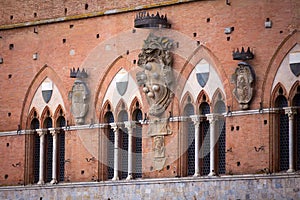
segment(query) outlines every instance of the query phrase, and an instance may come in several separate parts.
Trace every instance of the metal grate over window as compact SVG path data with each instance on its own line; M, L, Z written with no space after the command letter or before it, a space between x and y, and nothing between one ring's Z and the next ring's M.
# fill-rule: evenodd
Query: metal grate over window
M45 136L46 142L46 179L45 177L46 182L50 182L52 179L52 164L53 156L52 158L53 152L53 139L52 135L48 132Z
M39 155L40 147L40 138L38 134L36 132L33 136L34 143L33 152L33 171L34 179L34 183L37 183L39 180L39 165L40 153Z
M201 122L200 127L200 143L201 145L199 154L200 158L200 171L201 175L208 175L210 171L210 129L210 125L208 120L204 120L206 121Z
M226 124L224 120L221 120L218 122L219 126L219 132L220 132L218 140L218 173L221 174L225 174L226 172L226 138Z
M225 174L226 170L226 129L226 123L224 119L219 119L217 123L218 125L218 144L217 142L218 148L217 146L218 152L218 173L221 174ZM221 114L226 112L226 107L224 102L222 101L218 101L216 104L215 108L215 112Z
M128 174L128 133L127 129L123 126L119 133L120 133L121 141L120 140L121 154L120 158L121 162L121 179L126 179L126 178ZM120 123L121 122L128 121L128 115L126 111L124 110L123 109L120 113L118 118Z
M58 165L58 181L64 181L65 159L65 133L62 129L58 135Z
M279 170L282 171L288 170L289 166L289 133L288 117L284 112L284 110L281 110L279 114L279 160ZM276 107L280 108L287 107L288 105L286 98L282 95L279 95L276 100L275 103Z
M141 178L142 176L142 126L141 124L137 124L136 126L135 133L135 178ZM134 112L136 113L136 117L135 121L139 121L142 120L142 111L139 109L138 109Z
M199 154L200 158L200 171L201 175L208 175L210 171L210 136L209 129L210 125L208 120L204 119L200 124L200 150ZM200 111L201 115L205 115L210 113L210 107L208 103L206 102L200 104Z
M187 174L188 176L193 175L194 175L195 171L195 127L193 123L194 122L188 121L187 124L186 128L187 132L187 149ZM184 115L187 116L194 115L194 108L192 104L190 103L186 105L184 109Z
M107 145L108 145L107 156L107 169L108 179L112 179L114 175L114 142L115 140L114 135L114 131L109 126L108 139L109 141ZM114 117L112 113L113 112L107 112L105 115L105 119L107 123L113 123L114 121Z
M297 113L294 118L295 120L294 125L295 123L295 131L297 145L296 147L297 151L296 153L297 157L296 162L296 169L299 170L300 170L300 108L298 108L297 111ZM293 106L300 106L300 94L296 94L294 98L293 99ZM299 89L299 86L298 87Z

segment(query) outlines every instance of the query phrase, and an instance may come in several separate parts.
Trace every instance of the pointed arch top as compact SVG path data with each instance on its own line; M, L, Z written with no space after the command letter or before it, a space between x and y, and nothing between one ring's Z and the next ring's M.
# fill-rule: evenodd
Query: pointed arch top
M70 110L70 108L67 97L68 97L68 93L65 87L64 86L64 82L60 79L58 74L52 68L45 64L33 78L29 86L23 101L22 109L20 119L20 123L23 129L24 127L29 128L27 123L26 124L29 111L32 100L37 90L41 84L47 77L51 79L55 84L62 95L64 106L65 104L66 110Z

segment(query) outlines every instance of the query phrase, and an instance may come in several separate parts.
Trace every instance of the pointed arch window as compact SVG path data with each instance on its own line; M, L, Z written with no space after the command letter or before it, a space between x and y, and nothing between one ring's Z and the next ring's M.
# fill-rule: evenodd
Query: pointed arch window
M287 100L284 95L281 94L276 98L275 103L275 107L280 109L279 110L279 115L277 121L278 126L279 142L279 171L285 171L289 169L289 120L283 109L283 108L288 106L288 104Z
M126 126L122 126L119 130L120 141L119 145L121 153L120 159L119 163L121 164L120 170L121 169L120 179L126 179L126 178L128 174L128 133L126 128L124 127ZM118 118L118 122L123 122L128 121L128 115L127 111L123 110L119 112Z
M186 125L187 135L187 175L190 176L194 175L195 171L195 127L193 122L192 121L188 121ZM185 116L189 116L194 115L194 106L191 104L193 103L188 103L184 108L184 114Z
M200 171L201 175L208 175L210 171L210 139L209 126L210 126L209 122L206 118L202 118L204 119L200 122L200 150L199 154L200 162ZM210 113L210 107L208 103L206 102L202 102L199 107L200 115L204 115L203 116Z
M292 105L298 107L297 110L296 114L294 118L295 129L296 143L296 170L300 170L300 86L298 86L297 93L294 97L293 100Z
M58 135L57 147L58 151L58 156L57 160L58 168L57 166L58 174L57 180L60 182L64 181L64 177L65 173L64 174L65 168L65 132L63 128L64 127L66 126L66 121L64 117L63 115L62 117L62 113L61 111L61 116L58 117L56 123L57 127L60 128Z
M133 120L137 122L135 131L135 135L133 138L133 149L135 154L134 161L135 159L134 166L135 166L134 175L135 178L142 178L142 125L138 122L142 120L142 112L140 109L136 109L133 113Z
M33 182L36 183L39 181L39 168L40 150L40 139L39 135L35 131L33 135L33 150L32 159L33 177ZM35 111L35 116L32 120L30 125L32 130L35 130L40 128L39 120L36 117L36 113Z
M217 164L218 174L225 174L226 172L226 130L226 122L223 117L220 119L219 119L217 124L218 128L218 133L217 138L218 136L217 149ZM226 108L225 103L221 100L220 100L216 102L214 112L220 114L224 113L226 112Z
M108 179L112 179L114 175L114 141L115 143L114 132L110 125L108 127L108 140L109 140L107 148L107 177ZM107 111L105 115L105 122L109 124L110 123L113 123L114 121L114 117L112 112L111 111Z

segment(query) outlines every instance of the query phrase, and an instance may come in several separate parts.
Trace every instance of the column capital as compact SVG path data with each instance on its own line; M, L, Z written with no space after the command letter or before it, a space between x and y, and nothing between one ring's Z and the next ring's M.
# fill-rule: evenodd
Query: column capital
M47 130L43 129L36 129L36 131L40 137L46 134L47 132Z
M115 131L117 131L119 128L118 124L116 123L110 123L111 128Z
M48 129L51 135L54 136L58 133L59 133L59 130L54 128L50 128Z
M125 121L124 123L126 128L129 129L136 128L136 122L134 121Z
M209 121L209 123L212 123L217 121L225 117L221 114L217 113L212 113L210 114L206 114L206 116Z
M285 109L284 107L285 113L286 114L287 114L289 118L293 118L296 113L297 115L297 110L295 108L291 107L286 107Z
M199 115L191 115L190 117L194 124L195 125L199 125L202 120L201 116Z

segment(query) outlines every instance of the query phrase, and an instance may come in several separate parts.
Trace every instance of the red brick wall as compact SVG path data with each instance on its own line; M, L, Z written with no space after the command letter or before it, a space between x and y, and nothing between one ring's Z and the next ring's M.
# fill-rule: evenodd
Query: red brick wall
M199 1L149 10L154 13L158 11L167 14L173 30L188 37L196 43L200 41L204 46L206 51L198 56L207 56L213 61L225 88L226 105L231 106L231 111L239 110L239 105L232 95L233 86L230 82L231 75L237 66L237 61L232 61L232 51L243 46L252 48L256 58L249 62L253 67L256 74L255 93L249 109L258 109L261 101L265 108L269 107L272 81L281 61L288 51L299 39L299 33L294 31L299 25L299 14L297 10L300 2L296 0L268 1L246 1L232 0L230 6L226 5L224 1ZM19 123L22 129L26 129L26 121L31 100L37 88L46 76L50 77L59 88L62 94L66 108L66 117L72 125L74 121L70 113L70 102L68 98L68 93L71 89L74 80L69 78L69 69L73 67L82 67L86 59L94 49L115 36L130 32L133 28L133 22L136 12L126 12L119 14L43 25L26 27L7 30L0 30L0 56L5 61L0 66L1 71L0 76L0 131L16 130ZM232 153L227 153L227 167L234 173L255 173L268 166L270 154L269 145L269 123L264 126L263 121L269 117L265 115L251 115L247 116L227 118L227 140L226 148L232 148ZM57 1L50 1L46 4L37 5L32 2L26 4L13 2L8 0L3 2L1 7L3 15L0 24L4 24L56 17L64 15L64 8L68 9L67 15L81 14L89 12L118 7L135 6L135 2L123 2L117 5L105 0L105 7L99 1L88 2L90 8L86 11L83 3L77 3ZM84 144L76 134L71 133L66 135L66 159L70 158L72 162L66 164L66 169L71 181L90 180L95 173L96 165L85 161L86 156L91 156L88 151L84 150ZM24 144L22 140L23 136L16 136L6 137L2 136L0 140L0 152L9 152L1 154L1 166L0 181L4 184L16 183L23 178L22 170L17 170L10 165L24 158ZM95 122L97 121L101 111L102 99L95 99L103 97L109 80L114 76L115 68L111 70L112 62L107 66L101 66L90 71L90 87L92 95L92 103L96 108ZM186 79L193 67L189 65L183 69L181 63L185 63L181 60L174 64ZM143 142L145 152L151 150L150 138L146 138ZM272 28L267 29L263 26L267 17L273 22ZM225 27L234 27L234 31L229 35L224 34ZM129 60L137 59L138 49L134 49ZM264 151L256 152L254 147L258 148L265 145ZM38 53L38 60L32 60L33 53ZM143 1L138 3L143 5L154 1ZM173 171L162 173L170 177ZM75 50L75 55L71 56L69 50ZM14 44L14 48L9 51L9 44ZM114 52L118 56L127 52ZM7 180L3 180L6 172L9 176ZM119 42L111 40L111 46ZM34 12L38 13L36 18L32 17ZM129 37L127 43L134 42ZM174 108L174 113L179 114L178 110ZM87 122L94 113L90 113ZM237 126L241 127L239 131L235 130ZM85 174L81 175L81 170L85 170ZM121 67L122 62L115 65ZM10 21L10 15L15 16ZM38 33L33 33L35 27ZM230 131L233 125L235 131ZM106 82L101 83L102 77ZM10 147L5 146L9 141ZM241 166L236 166L239 161ZM142 45L142 40L138 41Z

